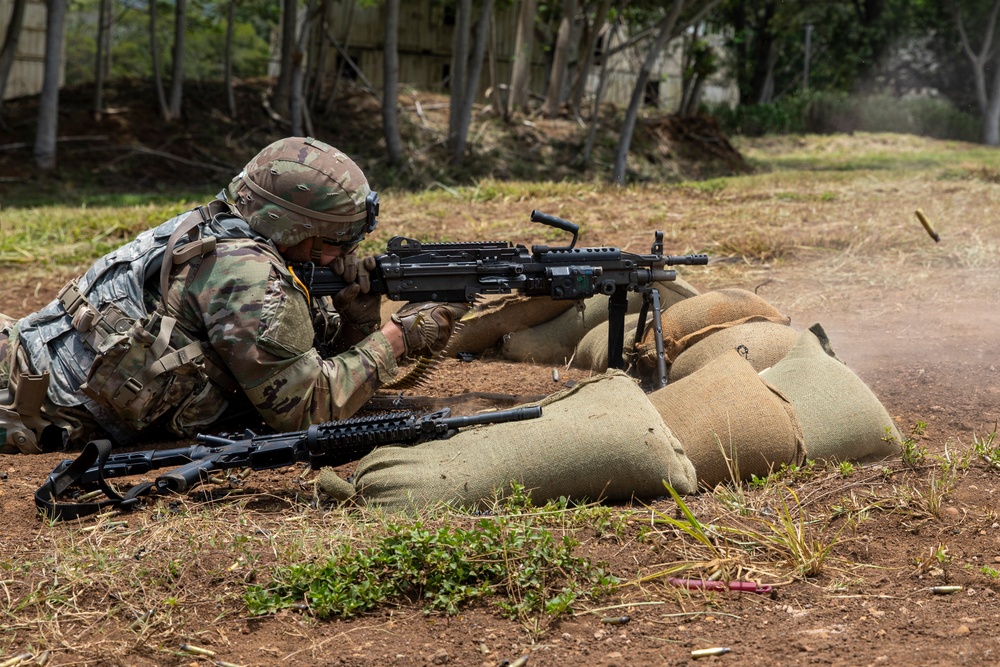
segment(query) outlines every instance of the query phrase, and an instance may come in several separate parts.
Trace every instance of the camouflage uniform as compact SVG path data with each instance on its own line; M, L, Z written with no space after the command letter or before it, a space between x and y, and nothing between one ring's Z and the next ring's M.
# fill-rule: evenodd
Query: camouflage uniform
M0 452L35 452L84 442L103 431L118 443L170 434L187 437L251 406L275 430L298 430L314 423L351 416L397 369L393 348L374 322L335 322L334 355L324 359L314 346L314 312L302 285L291 274L275 245L293 245L321 231L323 237L354 244L375 225L364 228L364 203L370 191L358 167L340 152L320 142L298 140L295 152L279 141L260 154L210 206L176 217L98 261L84 277L69 284L48 307L17 322L18 332L11 338L12 319L0 318L0 389L12 388L0 403L10 403L45 378L44 399L35 413L0 405ZM322 154L325 178L351 183L351 187L310 187L317 179L307 173L317 154ZM283 175L297 177L300 168L305 176L293 192L274 192ZM8 343L18 343L20 353L11 356ZM161 273L163 257L170 258Z

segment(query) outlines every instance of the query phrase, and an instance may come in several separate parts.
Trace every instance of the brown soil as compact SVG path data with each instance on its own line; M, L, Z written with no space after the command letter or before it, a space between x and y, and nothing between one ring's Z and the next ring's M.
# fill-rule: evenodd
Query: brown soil
M291 521L329 531L353 532L336 510L300 501L294 471L278 471L251 476L244 499L224 501L208 521L182 524L177 544L202 543L201 560L181 565L180 592L159 601L147 625L137 626L129 590L155 586L143 580L77 589L74 576L99 578L100 562L85 572L62 572L54 546L113 544L120 559L141 558L130 541L171 521L148 511L125 516L126 526L85 533L90 523L50 526L35 517L31 494L62 455L0 457L0 501L6 525L0 543L0 608L7 610L0 659L45 648L53 665L207 665L177 649L184 642L212 649L223 662L250 665L502 665L527 655L528 665L649 666L688 664L692 650L724 646L732 651L706 663L752 665L993 665L1000 653L1000 516L997 509L998 471L971 459L936 508L928 502L942 473L937 458L912 468L896 460L856 469L846 476L833 469L786 480L821 533L838 536L823 569L812 577L794 576L779 566L746 576L776 585L775 595L685 593L657 581L628 586L535 629L504 619L482 602L454 616L423 613L420 600L406 601L351 620L318 621L298 612L253 619L232 610L251 574L214 562L229 553L213 540L232 526L245 526L250 540L272 533L288 537ZM869 384L904 431L920 420L928 426L916 442L933 456L957 458L994 429L1000 414L1000 359L996 351L1000 321L995 252L979 264L949 265L976 228L987 216L995 185L927 181L848 185L829 209L764 195L786 247L801 249L793 258L716 264L685 272L686 279L704 289L726 285L755 289L802 328L822 322L839 356ZM696 249L718 247L711 221L735 209L761 221L753 198L648 189L581 197L587 216L615 220L615 226L596 228L586 242L628 245L652 226L648 211L663 211ZM863 247L825 254L809 253L819 231L847 220L878 226L884 221L859 210L882 211L917 192L945 213L956 231L936 247L918 230L906 237L906 258L897 262L886 251L868 260ZM624 533L578 529L581 548L626 582L686 556L680 539L651 522L657 512L674 516L675 503L663 500L614 511L635 513ZM443 397L472 392L533 396L557 389L552 367L479 359L470 363L450 361L416 394ZM45 304L65 279L3 267L0 311L17 316ZM497 218L511 202L464 203L432 228L452 230L453 238L475 238L476 220ZM703 494L687 500L703 524L734 517L717 495ZM747 511L766 516L775 490L744 489ZM263 545L255 572L263 578L279 544ZM867 510L850 527L839 507ZM586 376L585 372L560 368L560 383ZM961 585L959 592L934 595L932 586ZM56 600L56 589L73 591L73 600ZM983 239L996 238L996 223L988 223ZM20 561L49 564L23 572ZM608 624L601 619L624 615L628 623ZM155 552L169 560L171 543ZM49 602L30 605L43 590ZM68 606L78 612L52 615ZM416 212L413 229L424 225ZM472 401L458 411L481 407Z

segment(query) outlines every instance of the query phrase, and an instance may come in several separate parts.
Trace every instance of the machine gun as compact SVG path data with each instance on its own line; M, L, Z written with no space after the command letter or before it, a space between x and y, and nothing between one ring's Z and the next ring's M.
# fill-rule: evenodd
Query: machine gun
M202 444L181 448L111 454L111 443L106 440L90 441L76 460L65 460L58 464L35 494L36 505L46 516L58 521L89 515L106 508L130 509L138 503L139 497L155 489L161 493L182 493L207 480L220 470L235 469L264 470L290 466L298 462L308 462L312 469L340 465L360 458L382 445L395 444L409 446L429 440L448 438L464 427L532 419L542 416L541 407L531 406L467 416L452 417L448 408L417 417L408 412L396 412L380 416L355 418L309 426L308 430L270 435L257 435L250 431L240 440L210 435L197 435L196 440ZM135 485L123 497L107 483L106 479L137 475L164 468L175 468L152 481ZM86 490L99 488L109 499L95 502L61 503L55 499L72 487Z
M647 315L651 311L659 361L660 387L667 383L659 314L659 293L652 284L676 279L676 272L664 267L676 265L706 265L709 258L704 254L673 256L663 255L663 232L656 231L650 254L628 253L614 247L575 247L580 227L572 222L534 210L529 219L573 234L569 246L554 247L535 245L529 249L522 245L498 241L446 243L422 243L414 239L397 236L389 240L385 254L376 257L376 267L371 276L371 291L395 301L423 301L470 303L480 294L505 294L516 291L529 296L547 296L559 300L579 300L602 294L609 297L609 368L623 368L624 322L627 309L627 292L634 291L644 294L635 341L641 340ZM300 262L289 267L313 297L333 296L349 285L329 268Z

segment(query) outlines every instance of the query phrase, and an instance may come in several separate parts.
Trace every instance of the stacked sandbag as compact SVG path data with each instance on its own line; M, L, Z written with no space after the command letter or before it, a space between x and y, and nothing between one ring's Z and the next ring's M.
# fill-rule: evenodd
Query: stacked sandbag
M583 338L577 346L572 361L572 366L578 368L601 372L608 370L610 324L606 322L600 326L590 330ZM634 346L636 328L639 318L638 314L626 316L624 323L624 333L623 358L628 359Z
M728 350L737 350L757 372L763 371L781 360L789 352L799 339L799 332L786 324L769 321L760 321L741 324L716 331L685 349L678 356L669 367L669 381L674 382L688 376Z
M537 504L564 496L576 500L651 498L666 495L665 482L684 495L696 492L695 471L685 452L640 388L626 374L616 371L591 379L541 401L543 415L537 419L482 426L462 431L450 439L427 442L413 447L382 447L360 460L352 486L328 469L320 476L319 487L334 498L345 499L356 492L355 501L395 510L408 510L442 503L470 508L486 508L495 497L510 491L511 481L522 484Z
M665 358L671 365L685 349L712 334L727 328L745 323L767 321L787 325L791 320L762 298L751 292L736 288L726 288L712 291L678 302L662 313L662 324ZM656 365L656 349L652 326L648 327L637 351L637 365L640 375L647 375Z
M523 330L510 333L504 336L502 352L504 358L510 361L565 364L573 356L577 346L588 333L598 328L605 328L609 318L609 297L599 295L579 302L579 307L569 309L550 321ZM678 278L673 281L657 282L655 286L660 295L661 309L665 309L685 299L698 295L699 291L682 279ZM642 295L636 291L628 294L628 314L639 314L642 304ZM578 367L590 368L589 362Z
M864 462L882 459L898 454L901 436L888 413L877 398L859 377L835 356L821 327L815 325L810 330L802 333L792 350L779 362L761 373L761 377L787 397L794 407L803 431L807 458L824 461L855 461Z
M461 320L462 326L456 330L449 344L448 353L453 356L459 353L468 353L479 354L490 350L499 343L506 334L526 329L551 320L574 306L575 302L571 300L555 300L549 297L529 297L516 293L497 295L487 295L480 298L473 307Z
M679 439L696 470L699 485L712 488L721 483L748 481L754 476L763 477L781 468L783 464L800 465L806 458L801 428L791 403L760 377L751 365L736 350L728 350L692 374L650 394L649 398L673 434Z

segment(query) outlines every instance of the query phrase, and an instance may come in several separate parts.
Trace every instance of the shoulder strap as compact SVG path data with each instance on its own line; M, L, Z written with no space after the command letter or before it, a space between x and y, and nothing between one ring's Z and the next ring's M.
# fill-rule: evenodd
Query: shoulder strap
M145 495L155 486L151 483L144 483L134 486L123 496L117 493L100 474L98 484L108 499L94 502L72 503L59 503L56 498L79 480L84 473L96 463L98 468L102 472L112 448L111 442L107 440L95 440L87 443L80 455L66 466L61 466L51 473L44 484L35 491L35 503L38 510L45 518L55 521L70 520L94 514L107 508L123 510L131 510L138 504L140 496Z

